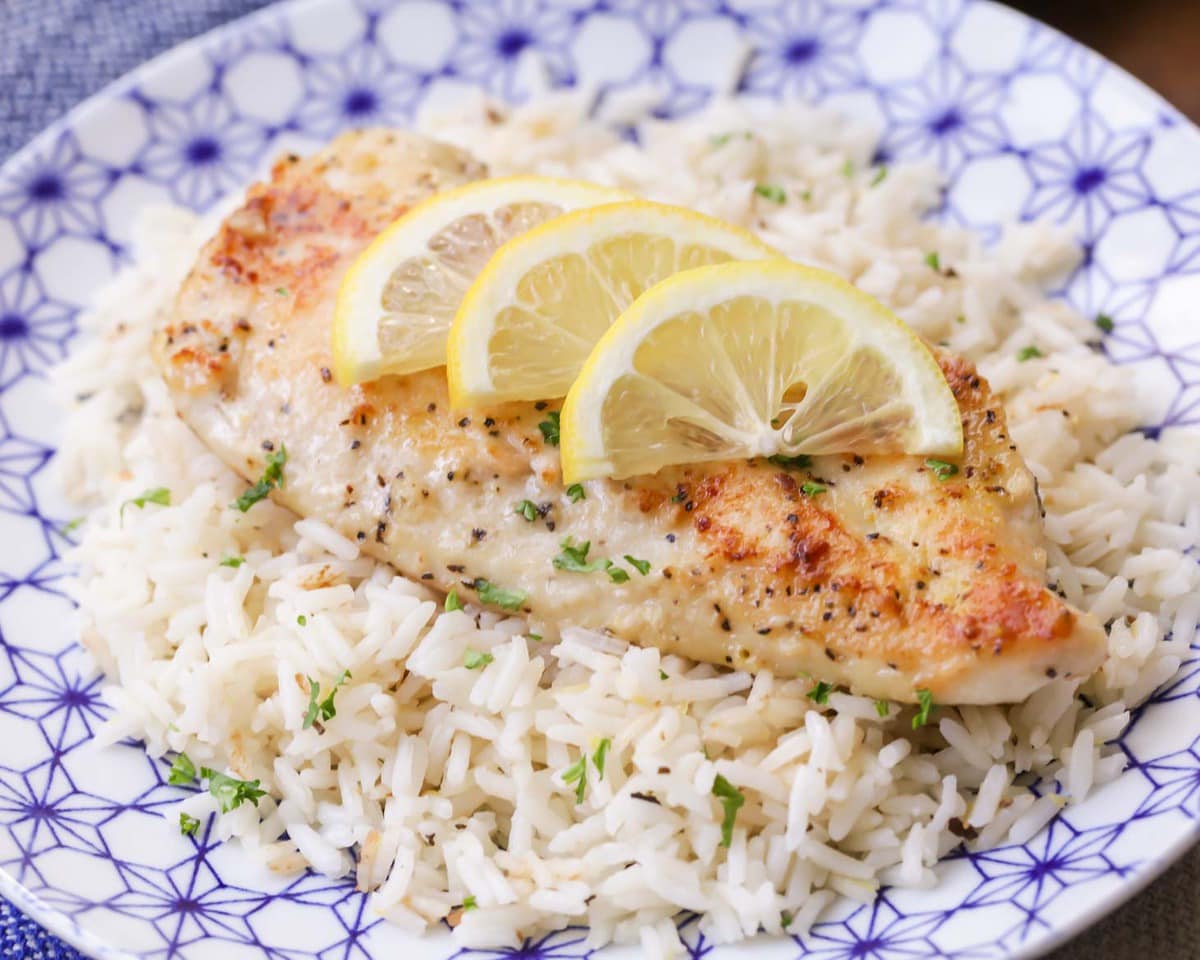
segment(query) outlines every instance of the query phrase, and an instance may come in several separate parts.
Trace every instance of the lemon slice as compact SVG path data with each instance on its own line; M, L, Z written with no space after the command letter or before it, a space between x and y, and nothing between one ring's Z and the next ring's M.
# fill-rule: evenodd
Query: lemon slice
M875 300L829 272L780 261L715 265L682 273L657 285L640 297L599 340L571 389L561 412L561 455L565 482L653 473L670 465L760 456L844 453L904 453L955 457L963 451L960 409L934 355L912 330Z
M566 213L512 240L500 248L467 293L452 326L448 344L447 371L452 402L458 407L482 406L506 401L546 399L565 395L594 344L626 307L648 287L681 270L738 259L751 260L782 256L748 232L683 208L637 200Z
M536 176L520 176L474 182L436 195L413 208L382 232L356 259L342 281L335 308L333 335L334 373L342 385L370 380L389 373L410 373L444 364L446 333L465 292L496 249L516 235L566 211L628 198L625 192L588 183Z

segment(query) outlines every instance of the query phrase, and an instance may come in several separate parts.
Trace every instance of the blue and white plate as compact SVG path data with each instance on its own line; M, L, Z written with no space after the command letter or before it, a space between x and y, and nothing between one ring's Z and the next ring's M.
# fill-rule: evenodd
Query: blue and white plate
M71 349L78 311L120 265L138 208L167 199L201 210L235 187L283 144L315 143L352 124L407 124L423 102L447 102L473 86L516 100L548 73L553 84L655 85L668 115L696 109L743 64L741 89L763 97L804 96L881 125L889 158L934 158L947 176L946 217L990 233L1004 219L1040 217L1069 225L1087 253L1063 294L1083 312L1117 318L1106 349L1158 387L1158 425L1200 423L1200 333L1187 314L1200 300L1200 133L1157 96L1085 48L996 4L955 0L456 0L301 0L265 10L161 57L106 90L46 132L0 171L0 865L0 892L59 935L98 958L267 957L280 960L442 958L457 954L446 938L410 939L373 917L351 885L311 875L286 883L260 875L237 851L178 836L160 817L176 794L136 746L95 750L89 736L105 715L95 671L77 645L65 588L63 522L72 514L53 484L55 424L45 372ZM693 956L853 958L1034 956L1092 922L1151 879L1192 842L1200 829L1200 644L1193 658L1139 711L1122 741L1129 770L1026 843L950 860L935 891L884 892L872 906L848 907L801 938L712 950L689 921L682 930ZM577 929L529 942L521 951L462 951L484 957L583 958L591 954Z

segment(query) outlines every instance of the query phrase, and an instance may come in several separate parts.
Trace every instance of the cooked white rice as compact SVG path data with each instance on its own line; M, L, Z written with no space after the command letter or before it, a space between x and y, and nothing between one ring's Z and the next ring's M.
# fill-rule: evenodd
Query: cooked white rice
M1104 745L1126 725L1129 710L1176 670L1200 617L1200 570L1183 552L1200 540L1200 447L1194 435L1167 430L1157 441L1128 431L1143 419L1127 375L1090 347L1097 328L1041 292L1076 257L1067 239L1043 225L1013 227L988 251L974 235L921 219L940 198L936 171L917 166L871 169L872 136L827 114L792 105L758 112L727 102L685 123L642 122L639 146L584 118L582 100L559 96L499 120L481 104L425 126L473 150L498 172L537 171L613 183L749 227L796 259L832 268L886 303L925 336L975 360L1007 404L1012 434L1041 484L1052 580L1067 598L1111 625L1109 659L1085 686L1056 680L1018 706L941 708L936 723L913 733L907 708L880 719L871 700L836 691L823 709L804 696L810 683L728 672L564 627L560 638L530 639L521 621L471 609L443 614L439 597L360 552L329 528L265 501L245 515L227 507L245 486L180 423L148 353L151 328L208 230L181 210L158 210L142 222L136 264L105 290L85 323L93 338L60 371L72 408L59 461L72 494L93 504L77 553L84 642L111 679L109 739L140 737L155 757L183 750L197 763L261 781L270 796L219 817L214 828L278 871L354 875L376 911L407 930L422 931L450 915L463 945L511 944L540 929L587 923L593 943L640 940L647 954L670 955L682 949L671 918L682 909L702 913L701 930L717 942L808 927L838 896L870 901L880 884L930 886L936 861L968 836L972 847L1031 838L1057 811L1122 772L1122 754ZM345 669L351 673L324 728L302 729L311 676L327 687ZM745 794L729 850L720 847L722 808L710 790L719 773ZM581 804L561 772L605 738L612 740L603 775L591 764ZM209 793L191 793L178 809L201 819L216 810ZM120 505L150 487L170 488L167 506ZM1015 782L1033 772L1051 788L1041 799ZM759 182L783 187L785 204L754 194ZM481 670L463 666L468 648L495 658ZM1032 344L1046 356L1018 363L1017 351ZM952 276L926 264L933 251Z

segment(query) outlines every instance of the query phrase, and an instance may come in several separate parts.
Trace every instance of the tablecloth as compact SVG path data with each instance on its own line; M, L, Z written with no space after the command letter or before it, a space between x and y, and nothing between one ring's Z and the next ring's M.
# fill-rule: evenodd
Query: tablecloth
M263 5L262 0L0 0L0 158L8 156L48 123L106 83L165 49ZM1155 960L1194 960L1200 956L1200 850L1192 852L1148 889L1110 917L1052 955L1053 960L1128 960L1143 956ZM80 956L0 899L0 959L9 960L75 960Z

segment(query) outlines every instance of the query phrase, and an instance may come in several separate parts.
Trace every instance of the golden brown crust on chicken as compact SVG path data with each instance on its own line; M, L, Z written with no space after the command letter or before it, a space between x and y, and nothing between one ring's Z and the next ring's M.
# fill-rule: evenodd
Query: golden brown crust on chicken
M378 231L423 196L483 174L481 166L460 151L408 134L368 131L344 136L311 159L285 158L222 226L189 275L159 337L159 360L182 415L219 456L249 479L258 478L267 450L287 444L286 487L272 495L301 513L325 521L410 577L467 594L480 579L526 594L524 608L533 623L575 624L704 660L787 675L807 674L872 696L911 701L924 688L942 703L1018 701L1051 677L1086 674L1097 666L1105 645L1100 626L1046 589L1039 505L1034 483L1007 435L1002 407L968 362L945 355L940 360L963 413L967 446L957 474L941 480L920 457L822 457L798 471L759 461L684 468L637 480L590 483L580 503L564 496L555 448L546 446L538 427L546 411L525 403L485 412L451 412L442 369L343 390L330 377L329 341L333 302L343 270ZM556 569L551 562L568 536L626 567L632 578L618 585L602 572L583 574ZM533 523L513 510L525 498L539 506ZM652 564L644 577L623 559L626 554Z

